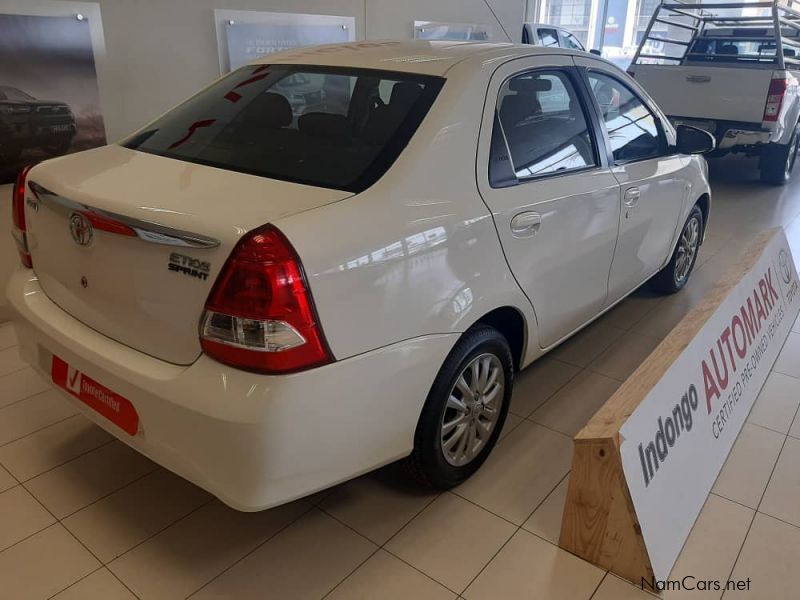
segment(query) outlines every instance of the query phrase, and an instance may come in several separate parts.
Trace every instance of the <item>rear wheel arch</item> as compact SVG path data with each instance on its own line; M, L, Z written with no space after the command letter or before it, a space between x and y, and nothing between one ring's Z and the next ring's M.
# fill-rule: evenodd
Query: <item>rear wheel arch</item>
M475 321L473 325L482 324L492 327L500 332L506 339L511 349L515 369L519 370L522 365L528 341L528 329L525 318L519 310L511 306L503 306L490 311Z

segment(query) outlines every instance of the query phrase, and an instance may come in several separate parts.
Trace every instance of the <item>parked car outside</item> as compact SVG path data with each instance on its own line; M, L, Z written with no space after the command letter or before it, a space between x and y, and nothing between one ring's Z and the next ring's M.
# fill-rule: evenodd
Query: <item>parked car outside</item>
M686 126L675 129L639 85L606 61L579 51L521 45L416 41L348 43L270 55L223 78L120 143L48 161L21 175L14 196L15 231L22 263L7 286L24 358L92 420L147 456L242 510L257 510L289 501L401 459L421 483L442 489L459 484L477 470L495 445L508 412L514 375L646 283L667 294L683 288L692 273L711 207L704 152L714 147L710 135ZM297 113L279 85L287 77L319 75L341 79L339 88L350 90L347 110Z
M39 100L15 87L0 85L0 162L15 162L25 148L38 148L53 156L61 154L67 151L76 131L75 119L69 106L65 102L55 101Z
M565 28L553 25L540 23L529 23L523 23L522 43L552 48L557 47L576 50L585 51L584 45L575 35Z

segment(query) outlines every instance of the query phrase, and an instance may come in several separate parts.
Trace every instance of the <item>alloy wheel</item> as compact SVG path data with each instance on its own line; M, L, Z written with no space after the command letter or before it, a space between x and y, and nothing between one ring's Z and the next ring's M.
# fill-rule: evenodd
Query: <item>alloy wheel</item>
M679 284L683 282L688 276L694 263L699 245L700 235L700 223L695 215L686 223L678 243L678 252L677 259L675 263L675 281Z
M484 353L472 359L460 373L450 391L440 427L440 439L442 451L446 461L453 466L463 466L475 459L490 439L500 417L505 389L505 376L501 361L494 354Z

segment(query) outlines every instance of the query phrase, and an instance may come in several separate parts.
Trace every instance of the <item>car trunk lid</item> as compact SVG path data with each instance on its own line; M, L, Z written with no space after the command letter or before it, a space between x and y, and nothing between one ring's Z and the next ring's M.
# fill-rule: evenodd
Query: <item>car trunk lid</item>
M147 354L177 364L190 364L201 354L197 327L209 292L234 245L245 232L263 224L345 198L352 193L253 176L134 151L118 146L107 147L56 159L30 172L26 200L27 233L34 269L47 296L69 314L100 333Z

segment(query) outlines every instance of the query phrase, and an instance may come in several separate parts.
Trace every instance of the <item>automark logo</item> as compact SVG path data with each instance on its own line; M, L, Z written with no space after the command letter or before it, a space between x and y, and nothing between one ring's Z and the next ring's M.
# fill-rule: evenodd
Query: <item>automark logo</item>
M791 266L789 262L789 258L787 252L782 248L779 253L779 263L781 275L783 280L786 284L790 283L792 276Z
M88 246L93 241L93 227L87 218L83 215L79 213L73 213L70 218L70 232L73 240L78 244L82 246Z

